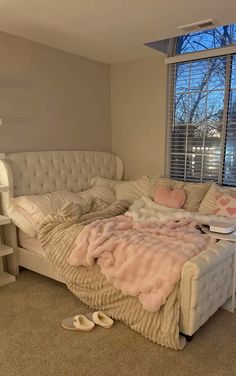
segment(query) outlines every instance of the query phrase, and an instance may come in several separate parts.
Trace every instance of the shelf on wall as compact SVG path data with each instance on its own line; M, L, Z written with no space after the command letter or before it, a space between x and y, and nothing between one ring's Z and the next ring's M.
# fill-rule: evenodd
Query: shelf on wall
M0 274L0 286L2 286L12 282L15 282L16 279L15 276L12 275L8 273L4 272Z
M11 221L9 217L4 216L0 215L0 225L9 224Z
M1 185L0 183L0 192L7 192L9 189L9 187L4 185Z
M0 243L0 257L2 257L13 253L13 248L10 247L2 243Z

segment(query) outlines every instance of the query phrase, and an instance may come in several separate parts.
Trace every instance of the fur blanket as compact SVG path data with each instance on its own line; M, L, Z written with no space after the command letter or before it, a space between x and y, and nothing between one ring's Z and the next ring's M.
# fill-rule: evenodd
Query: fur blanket
M96 221L85 227L78 235L75 243L75 247L72 252L68 261L72 266L91 266L96 263L108 281L125 295L137 296L144 309L153 312L158 311L173 290L176 284L180 281L183 264L192 257L197 255L210 244L216 241L196 228L198 222L188 219L182 219L177 222L170 220L164 224L142 223L135 222L131 216L118 216L113 218Z
M197 221L202 224L208 224L213 221L222 222L232 224L234 218L230 217L225 217L213 215L206 215L200 214L196 212L190 212L183 209L178 209L168 208L162 205L156 203L149 198L145 197L135 201L129 208L125 215L132 217L136 223L137 222L152 223L158 225L163 224L171 220L178 221L183 219L187 219Z
M184 337L179 334L180 294L178 282L158 312L149 312L143 309L142 305L136 296L124 295L120 290L113 287L101 273L98 264L87 267L82 266L76 267L72 266L68 263L68 259L75 244L76 238L83 228L98 219L108 218L122 214L127 210L127 202L122 201L118 201L98 212L87 213L83 205L73 204L69 204L57 213L51 214L47 216L39 228L38 235L49 261L52 262L66 282L69 289L83 302L93 309L102 310L110 316L115 319L123 322L134 330L155 343L177 350L183 349L186 342ZM159 206L148 199L141 199L133 204L130 209L125 215L132 218L137 222L155 223L158 224L165 223L171 219L189 218L192 215L180 210L174 213L171 209L167 212L166 208Z
M109 316L126 324L131 328L153 342L176 350L181 350L185 345L186 341L184 337L179 334L180 295L179 285L177 284L165 303L158 312L149 312L143 309L142 305L136 296L124 296L121 291L112 286L100 272L98 265L87 267L82 266L78 267L71 266L67 261L72 250L79 232L83 229L84 225L90 223L98 218L107 218L124 213L127 208L127 202L117 201L101 212L85 214L82 208L75 204L68 205L59 212L55 214L51 214L47 216L39 228L38 235L44 249L47 257L57 269L66 282L68 288L83 302L93 309L101 310L108 314Z

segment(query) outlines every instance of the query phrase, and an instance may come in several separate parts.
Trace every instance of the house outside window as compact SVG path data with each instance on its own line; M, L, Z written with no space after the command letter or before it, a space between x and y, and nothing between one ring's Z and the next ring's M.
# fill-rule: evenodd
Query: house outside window
M177 38L173 46L171 56L167 61L169 65L168 124L168 173L171 178L189 181L201 181L212 180L224 185L236 186L236 25L229 25L188 34Z

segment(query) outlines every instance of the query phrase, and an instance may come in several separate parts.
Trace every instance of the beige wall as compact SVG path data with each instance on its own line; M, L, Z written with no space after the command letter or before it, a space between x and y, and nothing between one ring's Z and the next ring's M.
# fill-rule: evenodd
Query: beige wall
M166 69L163 55L158 54L156 58L145 59L140 61L117 64L110 66L87 59L20 38L0 32L0 116L3 120L3 124L0 128L0 152L11 152L28 150L68 150L112 150L123 158L126 168L126 178L138 177L145 174L164 173L166 90Z
M117 64L111 66L111 108L112 130L112 151L121 156L125 163L125 178L131 178L138 177L147 174L162 174L164 171L165 149L165 132L166 126L165 122L166 108L166 95L167 73L163 55L158 54L156 58L145 59L140 61Z
M3 124L0 128L0 152L8 152L30 150L67 149L96 150L111 150L110 97L110 87L109 66L36 43L0 32L0 116L3 120Z

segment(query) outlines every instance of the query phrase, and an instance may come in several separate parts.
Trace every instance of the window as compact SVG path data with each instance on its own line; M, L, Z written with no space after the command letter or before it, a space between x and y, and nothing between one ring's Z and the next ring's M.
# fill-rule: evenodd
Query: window
M199 181L212 180L225 185L236 185L236 54L232 54L191 60L170 64L169 69L169 138L170 148L168 168L170 177L177 179L192 181ZM234 24L203 32L188 34L177 39L176 54L184 54L199 51L204 49L224 47L236 43L236 29Z
M204 31L192 33L179 37L177 41L176 54L183 54L212 49L220 48L236 44L236 24L224 26Z

